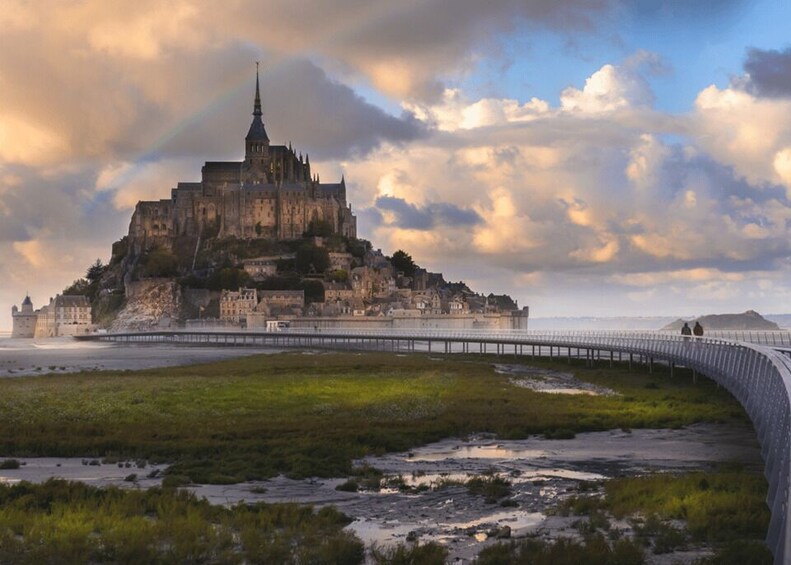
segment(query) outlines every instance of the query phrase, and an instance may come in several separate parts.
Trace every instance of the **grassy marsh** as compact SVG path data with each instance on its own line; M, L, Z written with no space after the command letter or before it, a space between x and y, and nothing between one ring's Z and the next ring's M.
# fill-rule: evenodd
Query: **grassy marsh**
M741 563L770 564L773 558L763 543L769 520L769 510L765 502L767 494L767 483L763 475L725 468L716 472L694 472L677 475L669 474L655 474L638 477L612 479L604 482L602 495L580 495L564 500L556 509L557 513L585 516L578 529L589 535L603 534L610 529L610 518L627 519L634 529L635 540L655 554L669 553L693 545L708 544L717 550L712 558L701 559L699 563ZM516 547L499 550L513 557L520 555L521 549Z
M538 393L510 383L508 377L493 372L494 357L452 356L438 363L425 355L284 353L249 357L205 365L130 372L98 372L0 380L0 430L14 430L0 435L0 455L7 457L36 456L126 457L175 463L167 472L181 481L227 483L266 478L281 473L294 477L351 475L354 458L404 449L449 437L489 431L507 440L535 434L553 435L620 428L669 428L694 423L747 418L738 403L726 392L705 379L695 385L680 370L672 380L667 373L630 372L625 366L592 368L537 362L528 364L574 371L580 379L618 391L614 396L573 396Z
M24 483L12 486L0 484L0 563L38 564L45 563L229 563L320 563L357 564L362 562L365 550L361 541L342 528L351 521L332 507L327 507L315 512L310 507L285 504L241 504L228 508L212 505L185 491L155 488L146 490L97 489L80 483L51 480L38 486Z

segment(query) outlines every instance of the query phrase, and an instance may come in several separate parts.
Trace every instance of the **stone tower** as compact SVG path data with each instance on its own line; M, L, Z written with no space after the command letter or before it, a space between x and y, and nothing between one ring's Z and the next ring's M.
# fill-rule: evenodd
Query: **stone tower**
M20 311L16 306L12 306L12 318L13 326L11 338L34 338L38 315L34 311L32 302L29 296L26 296L22 303Z
M258 63L256 63L256 84L253 119L245 140L245 158L242 170L241 180L242 184L258 184L271 182L272 177L271 172L270 141L266 132L262 117L258 69Z

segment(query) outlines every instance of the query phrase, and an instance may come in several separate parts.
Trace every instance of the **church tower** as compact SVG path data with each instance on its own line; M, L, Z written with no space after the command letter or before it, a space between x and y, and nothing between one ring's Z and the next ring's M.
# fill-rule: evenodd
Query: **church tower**
M254 105L253 119L245 140L245 159L242 166L242 183L258 184L271 182L270 175L270 159L269 147L270 141L268 137L262 120L262 116L258 70L258 63L256 63L256 87Z

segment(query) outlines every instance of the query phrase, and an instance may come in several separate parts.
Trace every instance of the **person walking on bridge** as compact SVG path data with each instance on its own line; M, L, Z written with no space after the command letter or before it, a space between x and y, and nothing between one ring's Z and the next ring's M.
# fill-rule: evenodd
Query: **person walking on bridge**
M695 325L693 331L694 335L698 337L702 337L704 333L704 331L702 325L697 321L696 320Z
M692 331L687 322L686 321L681 329L681 335L684 336L685 341L689 339L687 337L692 335Z

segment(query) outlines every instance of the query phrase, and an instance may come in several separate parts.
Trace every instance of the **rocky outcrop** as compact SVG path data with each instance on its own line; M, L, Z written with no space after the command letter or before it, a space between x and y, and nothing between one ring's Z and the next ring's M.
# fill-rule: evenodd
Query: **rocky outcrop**
M733 330L759 330L772 331L780 329L777 324L766 319L752 309L740 314L731 314L709 315L695 319L689 320L678 319L662 328L663 331L680 331L685 321L693 325L697 320L704 328L704 330L714 331Z
M125 305L111 325L110 332L142 331L173 328L177 327L181 319L182 297L180 288L176 281L169 279L148 279L127 283L125 288L127 300Z

